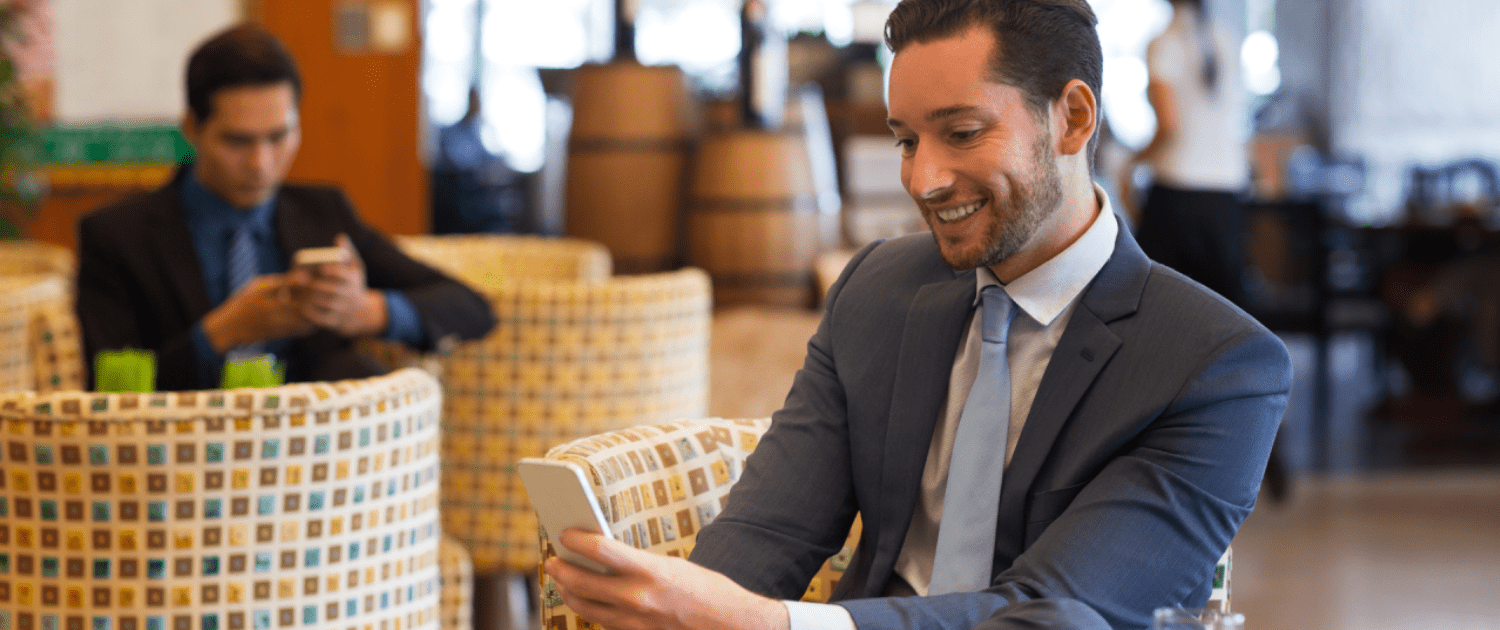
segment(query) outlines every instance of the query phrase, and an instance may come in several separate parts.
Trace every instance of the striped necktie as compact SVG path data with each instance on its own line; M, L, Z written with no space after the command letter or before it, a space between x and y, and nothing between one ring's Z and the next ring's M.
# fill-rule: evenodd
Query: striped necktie
M232 237L229 252L228 270L229 290L226 295L232 296L259 274L259 263L256 251L254 235L250 222L247 220L241 224Z
M228 269L229 290L226 296L233 296L259 274L259 263L253 231L250 220L245 220L232 235L229 252ZM241 346L231 350L226 357L230 360L236 360L264 353L264 346L258 343Z

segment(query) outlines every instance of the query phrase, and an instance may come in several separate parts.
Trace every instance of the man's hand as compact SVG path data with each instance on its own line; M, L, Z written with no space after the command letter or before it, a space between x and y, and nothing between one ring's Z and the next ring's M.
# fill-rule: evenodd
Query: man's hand
M611 630L789 630L788 612L782 603L747 591L723 575L681 559L649 553L589 532L569 528L560 535L560 544L611 568L615 575L602 575L552 557L545 564L545 569L556 581L559 593L568 606L582 617Z
M302 315L314 324L346 337L377 335L384 332L388 325L384 293L366 288L365 271L362 262L347 236L339 233L334 244L345 252L344 262L298 267L288 274L299 288Z
M233 348L247 344L307 335L315 329L315 325L305 317L291 296L293 287L286 275L268 274L254 278L203 318L204 333L215 351L222 354Z

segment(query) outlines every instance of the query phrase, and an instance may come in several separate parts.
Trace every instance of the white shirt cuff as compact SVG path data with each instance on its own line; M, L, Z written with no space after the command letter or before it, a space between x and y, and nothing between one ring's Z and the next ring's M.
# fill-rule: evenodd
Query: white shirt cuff
M855 624L847 610L840 606L836 605L783 600L788 612L791 630L856 630Z

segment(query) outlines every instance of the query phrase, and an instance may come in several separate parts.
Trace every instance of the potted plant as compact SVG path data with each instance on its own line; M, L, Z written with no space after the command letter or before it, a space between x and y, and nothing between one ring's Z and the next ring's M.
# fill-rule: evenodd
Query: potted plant
M23 226L38 210L42 189L34 171L40 152L40 136L26 101L17 65L11 53L12 47L25 41L20 22L25 2L0 0L0 238L14 239L25 237Z

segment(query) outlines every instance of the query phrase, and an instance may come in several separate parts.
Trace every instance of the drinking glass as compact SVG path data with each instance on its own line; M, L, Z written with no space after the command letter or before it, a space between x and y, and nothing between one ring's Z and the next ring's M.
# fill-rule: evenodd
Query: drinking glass
M1200 609L1164 607L1154 610L1151 630L1244 630L1244 616L1239 613L1224 613L1216 609Z

